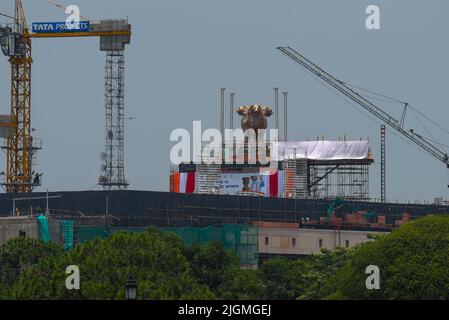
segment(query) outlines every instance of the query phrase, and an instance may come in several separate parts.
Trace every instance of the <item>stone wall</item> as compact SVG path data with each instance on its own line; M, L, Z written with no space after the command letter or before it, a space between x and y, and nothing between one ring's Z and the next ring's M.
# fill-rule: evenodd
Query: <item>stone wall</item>
M35 218L31 217L5 217L0 219L0 245L2 245L11 239L19 237L20 235L31 238L39 239L39 226L38 222Z
M369 235L381 234L379 232L367 231L338 230L328 229L289 228L287 227L259 227L259 254L292 255L307 255L320 253L321 249L325 249L334 250L338 247L351 247L364 242L370 241Z

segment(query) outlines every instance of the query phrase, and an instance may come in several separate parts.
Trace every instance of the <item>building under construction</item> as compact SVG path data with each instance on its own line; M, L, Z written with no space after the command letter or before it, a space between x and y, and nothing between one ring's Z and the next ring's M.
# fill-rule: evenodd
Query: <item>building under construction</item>
M202 227L227 223L245 224L255 221L300 222L304 219L309 219L309 223L333 228L340 218L342 223L341 228L372 228L391 229L401 224L403 219L408 220L434 214L449 214L448 205L408 203L384 203L368 201L346 201L339 199L328 200L324 199L290 199L252 196L201 194L123 190L121 191L90 191L50 192L48 200L50 215L62 215L66 218L95 217L109 217L112 226L121 227L146 227L150 225L165 227L174 227L191 226ZM0 216L13 216L13 203L15 202L16 215L24 216L46 214L46 193L36 193L31 197L27 195L0 194Z
M353 201L369 201L369 167L374 161L368 140L347 141L345 137L333 142L320 137L315 141L287 141L287 129L284 130L284 142L276 138L269 142L256 140L266 135L269 119L273 114L273 110L267 106L252 105L238 107L236 112L241 118L241 138L238 142L236 135L226 135L224 127L223 88L221 94L222 107L220 124L222 135L225 139L224 144L216 146L218 151L209 153L224 155L217 161L203 151L212 144L208 143L193 148L200 149L201 161L180 164L171 168L170 179L170 192L233 195L302 199L330 199L337 198ZM275 88L274 105L275 129L279 129L278 89ZM233 130L233 115L234 93L231 97L229 129ZM284 128L286 128L287 99L284 98ZM253 139L248 133L253 131ZM267 172L270 168L274 172ZM265 157L264 161L259 157Z
M345 242L347 246L366 240L368 232L387 232L413 219L432 214L449 214L449 208L441 199L432 204L386 203L385 138L385 125L389 126L419 147L449 167L448 155L412 130L405 130L404 126L407 104L400 122L387 114L342 81L335 78L289 47L278 48L281 52L385 123L381 130L381 201L374 201L369 193L370 167L375 161L367 139L348 140L345 136L331 141L321 137L308 141L293 141L288 137L287 92L283 91L283 137L272 142L260 144L258 140L229 141L219 146L222 156L232 150L231 162L222 161L211 163L208 155L198 162L185 162L171 167L169 192L134 191L127 190L129 183L125 175L124 147L125 141L125 49L131 40L131 25L125 19L94 21L85 18L74 25L64 22L34 23L29 31L22 2L15 0L14 16L3 15L11 20L10 24L0 26L0 43L2 51L11 64L11 102L9 114L0 115L0 138L4 139L2 146L7 155L6 170L1 175L5 194L0 194L0 215L9 219L43 216L50 221L50 229L64 239L64 245L109 235L119 230L143 230L151 224L178 234L190 243L206 239L222 239L229 246L235 246L239 243L250 248L239 256L249 264L254 264L255 252L275 252L285 254L310 254L326 247L324 234L328 234L334 248ZM102 187L102 191L30 193L42 184L41 173L36 171L36 152L42 148L41 140L33 136L31 124L31 65L39 61L31 55L32 41L42 38L56 38L99 37L100 51L105 52L104 98L105 102L105 149L101 154L101 174L96 182ZM241 106L235 111L235 93L230 93L229 129L234 129L234 119L236 112L240 117L241 131L253 130L256 134L269 127L269 118L274 115L273 128L280 130L279 88L274 88L274 109L259 105ZM220 100L220 131L225 137L225 89L222 88ZM295 242L306 234L315 241L313 248L302 248ZM271 249L271 237L279 238L279 250ZM262 149L269 160L267 165L258 155ZM243 150L243 162L237 161L237 149ZM250 161L250 150L257 150L254 162ZM20 226L16 236L26 233Z

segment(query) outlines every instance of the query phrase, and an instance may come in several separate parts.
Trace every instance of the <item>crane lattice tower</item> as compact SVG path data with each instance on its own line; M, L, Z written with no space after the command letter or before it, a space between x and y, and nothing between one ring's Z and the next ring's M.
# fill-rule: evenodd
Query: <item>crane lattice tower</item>
M31 66L33 61L31 55L31 41L21 0L16 0L12 27L7 27L0 26L0 38L1 48L4 55L8 56L11 67L11 99L9 120L1 125L6 127L8 133L2 138L6 138L6 142L1 148L6 150L7 156L6 178L2 185L8 193L30 192L35 188L40 185L40 176L38 173L33 179L33 161L36 151L41 148L35 144L32 136L31 121Z

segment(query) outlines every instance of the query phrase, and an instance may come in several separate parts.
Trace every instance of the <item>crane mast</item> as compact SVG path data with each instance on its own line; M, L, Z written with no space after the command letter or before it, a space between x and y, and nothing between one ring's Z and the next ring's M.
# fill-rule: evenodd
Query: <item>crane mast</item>
M365 98L342 81L334 77L290 47L278 47L277 49L310 72L330 85L359 105L395 130L426 152L445 164L448 169L449 167L449 158L447 153L442 151L438 148L426 140L412 129L408 131L404 130L403 125L403 119L399 121Z
M9 128L9 132L6 140L6 144L1 147L6 150L7 156L6 179L2 184L8 193L23 192L30 192L40 184L38 173L34 179L32 170L33 160L34 153L41 147L36 146L33 141L30 123L31 123L31 66L33 61L31 55L31 41L28 36L29 33L23 7L21 0L16 0L14 10L14 21L12 27L1 28L2 38L9 41L2 41L2 50L4 54L8 56L11 67L11 80L10 123L6 124Z

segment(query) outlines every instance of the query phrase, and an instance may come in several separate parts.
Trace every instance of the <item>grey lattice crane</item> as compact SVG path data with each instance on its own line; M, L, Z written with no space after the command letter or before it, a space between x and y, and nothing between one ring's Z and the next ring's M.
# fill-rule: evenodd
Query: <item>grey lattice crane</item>
M447 153L441 150L418 134L412 129L406 131L403 127L404 120L399 121L365 98L360 94L342 81L334 77L290 47L278 47L277 49L304 68L342 93L356 103L398 132L426 152L445 164L448 169L449 167L449 158Z

